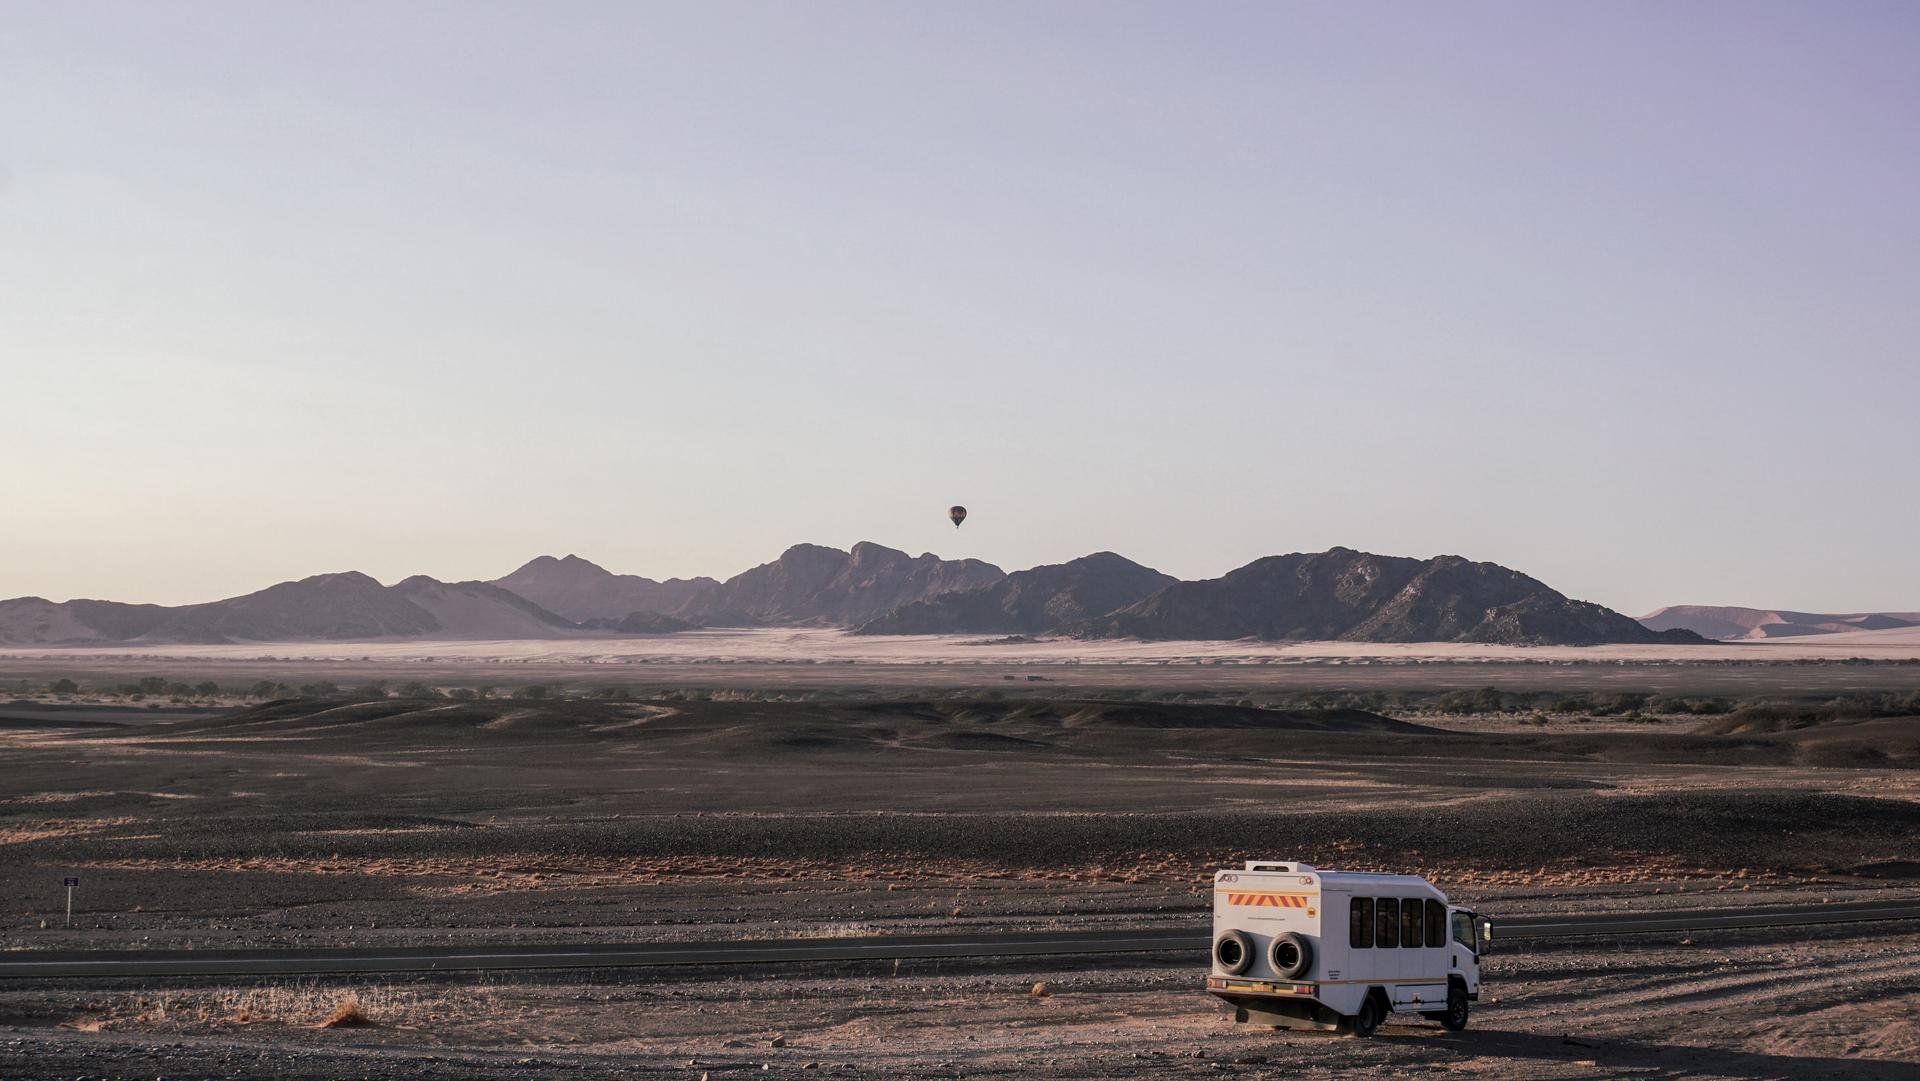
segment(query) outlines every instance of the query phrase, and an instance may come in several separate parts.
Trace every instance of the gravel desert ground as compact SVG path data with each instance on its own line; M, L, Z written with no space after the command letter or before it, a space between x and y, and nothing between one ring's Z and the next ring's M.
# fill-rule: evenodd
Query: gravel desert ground
M1204 926L1209 869L1255 855L1296 855L1324 865L1415 870L1497 917L1920 895L1920 722L1846 685L1913 681L1906 665L1686 665L1498 666L1543 688L1608 687L1646 675L1767 688L1763 704L1656 698L1629 712L1439 708L1461 700L1406 691L1419 676L1447 685L1457 666L1289 666L1299 685L1254 684L1264 703L1131 679L1177 667L1084 665L1058 674L1106 689L1068 693L1052 679L899 692L910 675L954 675L936 664L874 683L875 665L839 669L844 685L596 692L582 679L574 698L450 697L297 699L240 705L64 704L45 695L0 709L7 769L0 785L0 941L8 950L602 942L1007 929ZM1136 1071L1366 1077L1385 1069L1492 1076L1893 1077L1920 1071L1920 929L1891 924L1654 935L1518 946L1493 956L1490 998L1464 1035L1411 1023L1364 1042L1233 1026L1199 989L1206 959L1180 955L425 977L26 982L0 984L0 1076L217 1076L718 1076L812 1071L899 1076L1121 1075ZM1277 700L1339 697L1318 680L1355 678L1381 709ZM371 1025L315 1028L350 995ZM343 685L391 670L362 660L329 667ZM64 927L59 882L82 878L73 929ZM83 682L118 678L115 666L67 660Z
M1914 996L1920 981L1920 934L1891 931L1873 936L1795 931L1592 942L1501 956L1492 969L1497 986L1466 1032L1454 1034L1428 1023L1389 1024L1371 1041L1236 1025L1194 989L1198 967L1191 958L1151 958L1120 964L1057 963L1040 970L985 962L792 968L764 973L704 971L482 980L415 979L373 985L313 980L268 986L0 988L10 1031L0 1032L0 1075L118 1077L278 1076L287 1078L416 1077L811 1077L1216 1076L1343 1078L1414 1076L1501 1078L1890 1079L1920 1076L1920 1026ZM363 1027L316 1028L348 994L376 1021Z

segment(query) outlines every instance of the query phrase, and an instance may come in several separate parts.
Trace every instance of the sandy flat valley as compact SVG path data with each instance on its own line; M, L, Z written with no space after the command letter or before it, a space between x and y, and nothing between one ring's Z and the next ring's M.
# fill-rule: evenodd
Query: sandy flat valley
M391 638L365 641L117 644L85 648L0 647L0 659L15 665L34 660L104 663L117 659L186 663L249 662L352 662L497 664L530 663L662 665L840 664L961 666L978 665L1234 665L1238 666L1450 664L1658 664L1838 662L1854 659L1920 662L1920 634L1915 628L1689 645L1522 646L1454 643L1085 640L1053 637L974 635L857 635L833 628L780 627L776 628L709 628L655 636L456 640Z

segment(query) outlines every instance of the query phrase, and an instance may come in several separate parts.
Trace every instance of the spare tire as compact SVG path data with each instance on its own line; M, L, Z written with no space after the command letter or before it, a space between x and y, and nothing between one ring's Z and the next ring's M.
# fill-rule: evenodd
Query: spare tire
M1229 930L1216 937L1212 950L1214 963L1227 975L1238 975L1244 973L1250 966L1253 956L1251 941L1245 933L1237 930Z
M1308 972L1312 964L1312 947L1309 939L1299 933L1287 932L1272 938L1268 950L1268 961L1273 971L1283 978L1298 979Z

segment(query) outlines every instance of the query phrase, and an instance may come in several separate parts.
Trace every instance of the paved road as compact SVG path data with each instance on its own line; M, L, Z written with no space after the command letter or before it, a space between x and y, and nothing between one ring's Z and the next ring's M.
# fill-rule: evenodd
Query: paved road
M743 940L671 943L501 946L152 951L36 951L0 955L0 977L34 978L313 974L625 967L943 958L1093 955L1185 951L1204 959L1210 944L1206 927L960 934L855 938ZM1495 948L1511 943L1581 937L1920 919L1920 899L1823 904L1495 919Z

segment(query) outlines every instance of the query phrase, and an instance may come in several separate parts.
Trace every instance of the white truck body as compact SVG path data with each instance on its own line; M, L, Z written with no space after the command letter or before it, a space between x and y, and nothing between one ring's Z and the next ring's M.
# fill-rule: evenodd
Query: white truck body
M1389 1014L1420 1014L1460 1029L1466 1024L1467 1003L1480 998L1481 959L1491 942L1490 921L1450 902L1442 891L1420 876L1320 870L1308 864L1256 859L1242 868L1218 871L1213 882L1214 946L1208 990L1236 1007L1236 1020L1280 1026L1350 1030L1366 1036Z

